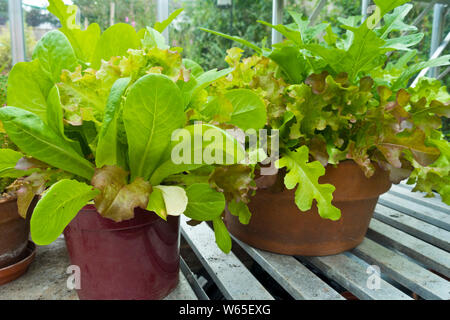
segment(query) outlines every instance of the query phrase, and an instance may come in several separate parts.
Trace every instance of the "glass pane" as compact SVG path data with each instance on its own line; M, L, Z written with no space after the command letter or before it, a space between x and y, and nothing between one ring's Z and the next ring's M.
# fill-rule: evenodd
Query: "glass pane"
M22 4L24 24L26 54L26 60L32 60L32 53L37 43L43 35L49 31L59 28L59 21L51 14L47 11L48 1L44 0L22 0ZM66 3L70 3L70 1L65 1Z
M122 0L118 1L102 0L93 1L91 0L72 0L73 4L77 5L81 12L81 21L82 25L86 26L90 23L98 23L103 31L106 29L112 24L119 23L127 23L133 25L138 30L147 26L153 26L156 20L156 0Z
M10 35L8 13L8 0L0 0L0 107L6 105L6 94L8 74L11 67L12 59L11 48Z
M11 67L12 60L11 47L11 41L9 25L8 12L8 0L0 0L0 68L2 76L8 73Z

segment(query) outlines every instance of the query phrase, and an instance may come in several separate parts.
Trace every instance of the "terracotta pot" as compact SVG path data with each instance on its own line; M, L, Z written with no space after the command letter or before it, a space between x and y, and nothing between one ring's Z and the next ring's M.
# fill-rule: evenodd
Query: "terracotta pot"
M341 210L341 220L335 221L320 218L314 201L312 209L306 212L301 212L297 207L294 201L294 190L285 190L283 183L283 174L281 170L277 176L261 177L256 194L250 201L249 208L253 215L248 226L240 224L237 218L226 212L226 218L227 226L232 234L242 241L254 247L272 252L291 255L320 256L336 254L353 248L362 243L379 196L389 190L391 186L388 173L378 167L375 175L368 180L360 168L352 161L344 161L336 167L330 165L326 169L326 174L319 179L319 183L331 183L337 188L334 194L333 204Z
M17 205L16 199L0 199L0 269L9 266L18 262L26 256L26 252L29 236L29 219L25 220L19 215Z
M76 264L80 269L80 283L81 287L77 292L80 299L85 300L138 300L161 299L168 295L178 284L179 270L179 249L180 245L178 217L169 217L167 222L163 220L153 213L140 209L136 209L134 219L118 223L100 216L94 206L89 205L83 209L64 231L65 238L72 266Z

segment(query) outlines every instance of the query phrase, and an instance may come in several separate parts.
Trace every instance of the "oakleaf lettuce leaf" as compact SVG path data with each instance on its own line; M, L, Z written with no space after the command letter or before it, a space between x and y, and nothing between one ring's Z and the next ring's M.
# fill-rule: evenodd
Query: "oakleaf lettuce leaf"
M287 173L284 180L287 189L292 190L298 185L295 194L295 203L301 211L307 211L311 209L313 200L316 200L319 214L323 218L335 221L339 219L341 214L339 209L332 205L333 194L335 187L329 184L319 184L318 179L325 174L325 168L317 161L313 162L309 162L309 152L308 147L303 146L293 152L289 151L277 161L277 167L280 168L286 167Z

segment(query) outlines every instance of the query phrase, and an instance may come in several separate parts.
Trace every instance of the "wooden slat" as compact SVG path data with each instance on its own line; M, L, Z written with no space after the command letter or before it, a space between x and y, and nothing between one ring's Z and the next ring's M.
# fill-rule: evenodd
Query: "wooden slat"
M296 299L301 300L345 300L341 295L319 278L315 274L294 258L290 256L275 254L255 249L240 241L234 238L239 245L291 295Z
M197 300L197 297L190 285L189 283L182 272L180 272L180 279L177 288L166 297L165 300Z
M382 272L425 299L442 299L446 300L450 299L450 282L442 278L404 257L394 252L371 240L366 238L363 243L352 251L353 253L369 263L379 266Z
M380 299L389 300L410 300L413 299L384 280L380 278L380 285L379 289L369 289L367 282L370 275L367 272L368 265L366 266L356 261L349 256L342 254L323 257L299 257L299 259L309 262L324 273L328 277L332 279L348 290L354 295L360 299L365 300L376 300Z
M260 300L270 300L274 299L270 294L233 253L225 254L216 246L214 232L204 223L193 227L186 224L187 218L183 216L181 219L181 228L182 234L218 287L227 299L247 300L251 299Z
M436 247L426 242L416 238L406 233L375 219L372 219L367 236L371 239L377 242L395 249L418 261L427 267L444 275L450 278L450 253Z
M412 200L413 201L437 210L441 211L445 213L450 214L450 206L444 203L439 196L434 198L426 198L424 193L414 192L413 193L411 189L403 187L400 185L393 185L389 192L390 193L408 200Z
M422 220L446 230L450 230L450 215L441 211L435 209L429 206L423 205L418 202L414 202L397 196L392 193L386 193L379 198L379 203L387 207L392 208L421 220Z
M441 248L447 251L450 251L450 232L420 220L381 205L377 205L374 213L374 217L379 220L396 228Z
M208 296L205 292L195 276L189 268L189 267L186 263L182 257L180 257L180 268L186 278L186 279L199 300L209 300Z

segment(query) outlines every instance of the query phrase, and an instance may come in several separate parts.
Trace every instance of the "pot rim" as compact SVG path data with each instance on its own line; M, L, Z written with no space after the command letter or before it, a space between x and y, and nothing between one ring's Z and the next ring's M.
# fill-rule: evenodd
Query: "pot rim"
M8 203L17 201L17 196L14 196L10 198L8 197L3 197L0 193L0 205Z
M144 222L140 224L134 225L111 227L106 226L103 228L97 228L93 227L87 228L81 228L76 225L69 224L70 228L74 230L85 232L110 232L123 231L135 229L144 227L155 223L159 221L160 217L153 212L149 211L147 213L156 215L155 219L151 221ZM88 204L81 209L78 213L77 216L80 214L83 214L83 211L87 211L87 213L98 215L98 218L105 219L110 223L115 224L113 223L119 224L126 223L136 218L136 212L134 218L126 220L120 222L116 222L113 220L102 216L97 210L94 204Z

